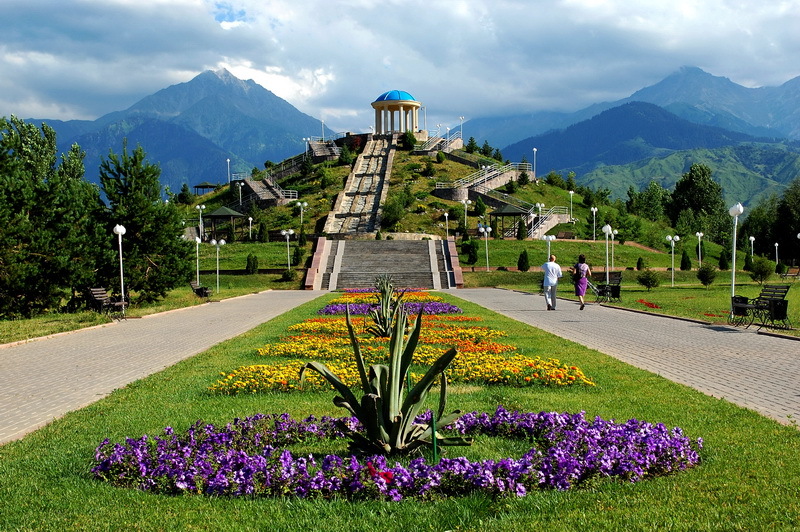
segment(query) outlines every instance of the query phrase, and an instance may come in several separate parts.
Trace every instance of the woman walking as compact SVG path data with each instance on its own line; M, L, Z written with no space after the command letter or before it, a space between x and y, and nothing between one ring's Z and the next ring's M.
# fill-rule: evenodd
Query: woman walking
M585 255L580 253L578 260L573 269L573 276L575 283L575 293L578 297L580 302L579 310L583 310L585 306L584 298L588 284L588 278L591 274L591 270L585 261Z

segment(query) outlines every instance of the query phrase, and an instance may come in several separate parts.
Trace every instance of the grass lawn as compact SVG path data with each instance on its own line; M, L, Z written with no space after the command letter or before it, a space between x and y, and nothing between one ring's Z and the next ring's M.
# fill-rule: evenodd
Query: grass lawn
M287 327L311 316L333 295L323 296L206 352L132 384L19 440L0 447L0 529L54 530L71 529L226 530L512 530L533 529L556 530L794 530L800 527L800 460L800 431L627 365L612 358L493 313L447 294L445 299L460 305L467 314L483 316L485 325L508 331L504 342L515 344L527 355L554 356L581 369L597 383L597 387L531 388L453 386L448 407L493 412L497 405L528 411L587 411L587 415L622 420L633 418L683 427L688 436L704 438L703 463L693 470L636 484L602 482L590 488L567 492L541 491L519 499L492 499L483 495L424 502L349 502L340 500L254 499L213 498L201 496L163 496L116 488L93 479L89 473L95 446L107 436L114 442L144 434L158 435L166 425L182 431L198 419L219 425L258 412L287 412L298 418L313 414L345 415L332 404L333 392L305 392L231 396L211 395L206 389L221 373L246 364L264 363L255 349L286 334ZM519 446L495 439L480 438L467 452L473 457L497 458L521 454ZM335 440L314 452L344 452L346 442ZM464 448L449 449L449 456L459 456Z

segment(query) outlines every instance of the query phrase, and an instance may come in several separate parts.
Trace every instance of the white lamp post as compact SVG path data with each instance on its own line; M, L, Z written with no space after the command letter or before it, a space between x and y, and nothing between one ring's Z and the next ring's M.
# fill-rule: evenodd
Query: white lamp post
M287 257L287 270L291 270L291 265L289 249L289 242L290 236L294 234L294 231L291 229L287 230L281 230L281 235L285 237L286 241Z
M551 242L555 240L557 236L553 235L545 235L541 237L541 238L546 241L547 245L547 259L549 262L549 258L551 253Z
M445 212L444 215L446 222L446 240L449 239L449 212Z
M569 191L570 199L570 221L574 220L573 219L573 199L574 191L572 190Z
M304 141L305 145L304 158L308 156L309 146L309 144L311 140L311 138L303 137L302 140Z
M298 201L296 204L300 209L300 219L301 217L300 224L301 229L303 226L303 219L304 209L308 207L308 203L306 202L302 202Z
M248 240L252 240L252 223L253 219L252 217L248 217L249 226L248 233Z
M613 271L615 267L614 264L615 264L614 257L614 248L616 236L618 235L618 230L613 230L611 237L612 241L611 242L611 270Z
M779 263L778 248L779 244L777 243L774 244L775 250L775 256L776 268Z
M219 240L211 239L211 245L216 247L216 293L219 293L220 289L219 288L219 255L220 247L226 244L224 239Z
M605 266L606 280L606 285L610 284L609 283L609 237L613 232L613 230L609 224L605 224L601 230L605 234L606 254Z
M671 286L674 287L674 251L675 243L681 239L678 235L671 236L667 234L666 240L670 242L671 248Z
M464 116L460 116L459 118L461 122L460 130L460 134L463 142L463 123L465 118Z
M195 238L196 246L196 281L198 286L200 285L199 272L199 245L201 241L202 240L198 237Z
M542 210L545 206L545 204L541 203L536 203L535 206L538 210L538 214L540 218L542 215Z
M696 234L695 234L698 239L698 255L699 267L702 267L702 249L701 244L704 233L700 232L696 232Z
M467 233L467 214L468 206L472 204L471 200L467 199L465 199L461 200L461 202L464 206L464 222L465 230L464 228L465 236Z
M754 245L755 237L750 235L749 240L751 244L751 258L753 258L754 254ZM800 234L799 233L798 238L800 238Z
M737 202L737 203L729 209L729 214L734 218L732 248L731 275L731 315L733 312L733 298L735 294L735 282L736 260L736 245L738 218L744 211L742 204Z
M242 203L242 191L243 183L241 182L237 182L237 185L239 197L239 204L241 207Z
M118 236L119 255L120 267L120 296L122 314L124 317L125 309L125 301L124 278L122 247L122 237L126 232L126 228L118 223L113 229L113 233Z
M535 181L537 179L536 174L536 159L537 151L538 151L536 147L534 147L532 151L533 151L533 176Z
M324 124L324 120L321 120L322 137L322 141L324 144L325 140L325 135Z
M197 205L196 208L198 210L199 214L199 230L201 241L204 237L204 231L202 215L203 210L206 208L204 204L200 204L202 205Z
M228 158L226 159L227 165L227 179L229 185L231 181L230 176L230 159Z
M591 211L593 216L593 240L597 241L596 240L596 214L599 208L595 207L591 207Z
M485 239L486 267L486 271L488 272L490 271L489 266L488 240L488 239L492 229L490 226L481 224L479 222L478 227L478 231L484 235Z

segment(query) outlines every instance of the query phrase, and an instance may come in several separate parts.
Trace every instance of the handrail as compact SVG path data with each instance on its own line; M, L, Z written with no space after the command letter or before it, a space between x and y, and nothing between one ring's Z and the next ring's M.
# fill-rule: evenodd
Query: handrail
M437 182L435 188L439 189L458 188L466 187L467 188L472 188L508 171L530 171L531 167L530 163L510 163L503 166L495 165L483 168L469 175L454 182Z

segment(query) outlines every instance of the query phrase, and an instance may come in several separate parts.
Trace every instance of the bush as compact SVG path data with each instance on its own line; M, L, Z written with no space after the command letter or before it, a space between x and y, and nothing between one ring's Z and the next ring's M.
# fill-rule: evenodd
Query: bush
M752 268L749 276L755 281L762 284L771 276L774 270L773 262L763 257L759 256L754 259Z
M522 272L527 272L530 268L530 263L528 254L527 250L523 250L520 254L518 259L517 266L518 270Z
M775 273L780 275L784 274L788 271L788 267L786 264L782 263L778 262L780 263L777 263L775 269Z
M644 270L646 266L644 259L641 257L640 256L637 260L637 261L636 269L639 271Z
M255 254L251 253L247 255L246 264L246 273L251 275L258 273L258 258Z
M293 282L297 280L297 278L296 271L294 270L289 269L284 271L281 276L281 281L286 282Z
M467 264L472 265L476 264L478 260L478 243L475 239L470 239L464 241L461 246L462 252L463 254L467 255Z
M305 257L306 250L302 247L298 245L299 246L295 246L292 256L292 265L297 266L301 265Z
M440 151L438 151L436 155L436 162L439 163L444 163L446 159L444 152Z
M698 269L697 273L697 277L706 289L712 284L715 279L717 271L715 267L709 264L705 264Z
M382 240L382 235L381 231L377 231L375 235L375 240Z
M726 252L723 250L720 256L718 266L719 264L719 269L723 271L728 270L730 267L730 263Z
M751 255L750 254L746 254L743 269L745 271L752 271L753 263L753 259Z
M690 271L692 268L692 263L690 258L685 248L682 253L680 264L680 271Z
M648 291L659 286L660 284L660 280L658 276L655 272L648 268L647 268L637 276L637 282L641 285L645 287Z

